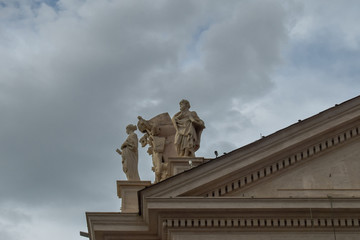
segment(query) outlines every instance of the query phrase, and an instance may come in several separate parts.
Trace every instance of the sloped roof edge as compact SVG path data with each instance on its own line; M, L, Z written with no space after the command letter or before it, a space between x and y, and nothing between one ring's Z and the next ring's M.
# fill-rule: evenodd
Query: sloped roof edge
M178 174L156 184L147 187L139 192L139 196L146 195L151 192L158 188L171 188L177 185L169 184L176 179L181 178L183 176L207 167L213 165L217 165L221 162L235 158L238 158L238 155L246 152L259 150L263 150L269 145L273 146L287 138L291 138L292 135L296 134L300 131L310 131L313 129L321 127L325 123L323 122L335 121L335 125L342 122L341 120L345 121L348 119L339 119L339 116L347 114L355 109L360 112L360 95L340 104L336 104L336 105L308 118L299 121L289 126L279 130L267 136L232 151L226 154L211 160L199 166ZM356 112L355 116L360 117L360 115ZM337 118L340 121L336 122ZM168 185L168 187L164 186Z

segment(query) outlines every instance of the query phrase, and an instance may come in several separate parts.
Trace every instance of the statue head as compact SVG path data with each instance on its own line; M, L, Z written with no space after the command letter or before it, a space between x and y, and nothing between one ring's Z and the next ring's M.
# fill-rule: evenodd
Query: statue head
M180 106L180 110L186 110L190 109L190 104L188 100L182 99L179 104Z
M129 133L136 131L134 130L138 130L137 129L136 125L130 124L128 126L127 124L126 130L127 134L131 134Z
M140 132L145 133L146 133L146 130L150 130L151 129L151 125L150 122L144 119L140 116L138 116L138 121L137 126Z

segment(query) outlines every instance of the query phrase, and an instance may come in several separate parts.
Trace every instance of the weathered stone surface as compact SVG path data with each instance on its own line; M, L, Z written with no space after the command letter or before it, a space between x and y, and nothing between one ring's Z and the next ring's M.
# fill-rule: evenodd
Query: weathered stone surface
M144 135L140 140L142 147L149 146L147 151L152 157L153 166L152 169L155 173L155 183L163 180L168 177L168 158L171 157L176 156L176 153L174 143L175 129L173 125L170 117L168 113L162 113L149 120L145 120L140 115L138 118L138 128Z
M195 157L195 153L200 147L201 134L205 126L204 122L198 117L197 113L193 111L189 111L190 107L189 101L182 99L179 104L180 106L180 111L173 116L172 121L174 125L176 131L175 138L175 144L177 152L177 156L186 157Z
M151 181L117 181L117 193L118 197L122 199L121 208L121 212L124 213L137 213L139 212L138 201L138 192L147 186L151 185Z
M130 124L126 128L126 132L128 135L127 139L125 141L121 146L121 150L117 149L116 148L116 152L120 154L122 156L122 160L123 170L126 175L127 179L131 181L140 181L140 179L138 171L138 140L137 135L133 132L137 129L135 125Z
M183 158L185 157L170 157L168 160L168 176L173 176L185 171L192 169L194 167L196 167L210 160L211 159L206 159L199 157L189 157Z
M231 196L248 197L307 197L315 198L320 197L356 197L360 198L360 174L357 173L360 171L360 141L355 141L347 144L343 144L333 149L323 149L319 155L310 159L303 159L303 161L308 161L301 164L299 158L299 162L288 166L289 169L280 170L275 173L275 165L273 171L275 176L268 176L269 180L243 190L232 193ZM296 164L300 164L297 168Z

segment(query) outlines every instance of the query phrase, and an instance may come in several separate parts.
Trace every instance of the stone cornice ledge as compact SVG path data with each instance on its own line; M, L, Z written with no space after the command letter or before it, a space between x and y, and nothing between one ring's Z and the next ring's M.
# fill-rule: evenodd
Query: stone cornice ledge
M146 198L146 207L148 211L153 209L160 210L190 210L192 211L201 210L228 209L262 209L260 210L269 209L298 209L305 208L330 209L328 208L339 209L360 209L360 198L234 198L230 197L208 198L187 197L185 198L180 197L176 198Z
M106 232L149 232L149 226L144 222L142 217L137 214L129 213L109 212L103 213L105 212L86 212L86 216L88 228L91 240L99 239L103 239L102 234Z

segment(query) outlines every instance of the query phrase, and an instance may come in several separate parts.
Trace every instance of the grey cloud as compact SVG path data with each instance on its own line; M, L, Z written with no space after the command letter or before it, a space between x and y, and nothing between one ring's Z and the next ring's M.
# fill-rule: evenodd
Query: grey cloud
M17 225L22 223L31 221L31 216L28 215L18 209L10 209L2 205L0 208L1 218L2 222L7 222L7 224L12 225Z
M200 103L203 108L207 103L223 105L227 105L232 97L247 99L263 94L273 86L270 77L273 72L275 66L280 63L281 57L280 45L287 41L286 34L286 29L284 24L285 18L281 5L275 2L271 2L260 7L257 3L252 4L240 3L233 9L226 12L228 18L223 19L219 22L211 24L199 37L199 44L198 51L199 59L196 59L194 64L185 70L177 69L174 73L173 69L169 69L169 72L164 71L153 77L159 88L158 95L162 95L168 99L186 97L193 99ZM259 12L259 14L248 15L247 12ZM226 93L227 97L224 102L222 96ZM168 86L174 86L169 89Z
M12 208L10 209L8 204L0 204L0 238L2 239L6 239L13 240L18 239L22 237L22 233L17 230L20 229L25 225L31 223L32 219L31 216L21 211L20 209L16 208Z
M248 134L244 128L252 126L251 119L240 112L231 110L233 98L245 103L263 94L273 87L271 75L281 59L281 45L287 41L285 24L286 18L282 5L275 1L260 4L234 1L223 3L203 1L159 1L155 4L148 1L69 1L58 1L56 10L41 4L39 9L33 9L27 4L20 2L20 8L10 6L0 11L11 11L7 20L11 25L1 24L0 36L8 36L0 39L0 87L1 134L0 143L1 160L0 165L1 201L25 201L32 207L39 207L50 204L54 207L80 206L91 212L96 206L118 208L115 192L115 179L126 178L121 171L121 161L115 150L126 137L125 126L129 123L135 123L138 114L147 119L163 112L168 112L172 115L179 110L178 102L183 98L189 99L193 109L205 121L206 127L200 154L206 155L216 147L225 152L245 141ZM142 148L140 174L145 180L152 176L150 158ZM22 18L12 18L21 14Z
M2 105L3 123L1 127L1 148L3 163L1 170L1 182L12 182L12 185L4 186L4 199L23 198L30 202L40 204L54 198L60 197L64 191L68 193L65 197L81 200L87 196L101 196L100 192L111 188L93 188L96 193L86 192L86 184L96 185L97 179L89 179L98 171L104 171L105 177L109 182L121 175L120 161L113 151L125 136L123 126L136 120L137 112L133 112L134 103L148 96L148 90L152 85L148 81L146 75L152 69L163 65L175 60L181 40L169 39L161 35L172 35L168 32L171 27L179 27L180 35L185 34L185 30L180 29L182 25L177 26L179 19L173 23L157 17L162 12L166 13L165 18L180 7L168 5L147 9L147 5L134 6L131 2L126 6L116 3L108 4L93 2L94 6L84 6L77 17L65 9L58 12L58 17L43 24L36 25L37 32L28 35L28 29L17 29L13 37L14 43L21 51L17 57L13 55L12 49L4 50L3 68L7 68L9 63L16 66L4 80L1 97L7 101ZM29 22L34 23L34 18L39 18L28 13ZM193 11L191 5L184 4L186 10ZM21 45L28 36L28 44ZM117 167L109 167L112 163L117 163ZM14 187L23 191L13 192ZM159 27L160 22L167 23ZM99 11L92 11L96 6ZM13 171L17 175L14 180ZM52 193L44 195L47 191ZM146 26L140 25L147 22Z

